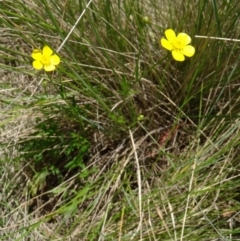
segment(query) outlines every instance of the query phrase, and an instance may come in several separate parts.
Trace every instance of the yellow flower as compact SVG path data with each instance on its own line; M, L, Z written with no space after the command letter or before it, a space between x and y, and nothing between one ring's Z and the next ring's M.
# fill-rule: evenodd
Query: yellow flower
M192 57L193 56L195 52L195 48L189 44L191 41L191 37L189 36L185 33L180 33L176 36L175 32L171 29L167 29L165 32L166 39L164 38L161 39L161 45L166 49L171 51L172 53L173 58L178 61L183 61L185 60L185 56L190 57Z
M42 51L38 49L34 49L31 55L34 60L32 64L35 69L40 70L41 70L43 67L45 71L51 71L55 70L56 67L54 67L60 63L60 58L58 55L54 54L53 55L53 50L49 47L48 46L44 46Z

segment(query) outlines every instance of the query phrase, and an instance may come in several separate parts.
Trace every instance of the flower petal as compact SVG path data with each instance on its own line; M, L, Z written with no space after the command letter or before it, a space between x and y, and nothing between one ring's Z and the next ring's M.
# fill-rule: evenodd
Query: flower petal
M183 54L188 57L192 57L193 56L195 52L195 48L193 46L189 45L186 46L185 45L182 51Z
M41 60L42 56L42 52L40 50L36 49L34 49L31 55L34 60Z
M52 55L53 51L49 46L44 46L43 49L43 55L46 57L50 57Z
M191 41L191 37L188 35L184 33L179 33L177 37L177 38L181 40L181 42L185 45L189 44Z
M60 57L58 55L54 54L55 55L50 56L50 63L53 65L58 65L60 62Z
M171 29L167 29L165 32L165 35L168 41L172 42L176 37L176 36L175 32Z
M173 58L178 61L184 61L185 59L184 55L180 52L182 51L174 50L173 49L172 54Z
M53 64L49 65L45 65L44 68L45 71L48 72L55 70L55 65L51 65Z
M32 64L33 66L36 70L39 70L43 68L43 65L40 61L36 60L35 61L34 60Z
M162 38L161 41L161 45L166 49L171 51L172 49L173 51L173 46L169 41L164 38Z

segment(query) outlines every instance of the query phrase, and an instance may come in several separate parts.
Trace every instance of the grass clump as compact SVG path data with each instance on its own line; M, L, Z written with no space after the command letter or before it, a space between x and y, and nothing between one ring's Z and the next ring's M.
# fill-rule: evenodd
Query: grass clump
M236 240L239 236L239 166L238 162L239 148L239 93L238 85L240 74L239 67L239 3L225 0L217 1L157 1L70 1L60 2L49 0L4 1L0 10L1 42L0 48L1 62L1 125L2 131L1 182L1 240L221 240ZM171 28L177 33L183 32L188 34L196 51L194 56L183 62L176 62L170 53L161 48L159 41L164 35L165 30ZM47 44L62 60L53 72L33 70L31 54L34 49L42 49Z

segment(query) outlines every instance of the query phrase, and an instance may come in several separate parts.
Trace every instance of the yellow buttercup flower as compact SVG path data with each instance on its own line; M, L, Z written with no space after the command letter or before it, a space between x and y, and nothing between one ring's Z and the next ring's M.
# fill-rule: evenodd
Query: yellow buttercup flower
M40 70L43 68L47 72L55 70L57 64L58 65L60 62L60 58L58 55L54 54L53 55L53 50L48 46L44 46L42 51L38 49L34 49L31 55L34 60L32 64L35 69Z
M195 48L189 44L191 41L191 37L185 33L180 33L176 36L175 32L171 29L167 29L165 32L166 39L164 38L162 38L160 42L162 46L166 49L171 51L172 53L173 58L178 61L183 61L185 60L185 56L190 57L192 57L193 56L195 52Z

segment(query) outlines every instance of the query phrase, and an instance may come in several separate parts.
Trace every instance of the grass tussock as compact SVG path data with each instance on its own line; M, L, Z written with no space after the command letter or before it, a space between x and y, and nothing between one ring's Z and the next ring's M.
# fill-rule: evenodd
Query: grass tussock
M172 1L86 1L18 0L1 2L0 16L1 98L1 144L0 189L1 215L0 240L7 240L192 240L238 240L240 236L239 195L239 107L239 43L240 35L239 20L240 4L236 1ZM195 55L183 62L173 60L171 53L160 47L159 41L164 35L165 30L171 28L177 33L183 32L189 35L196 50ZM31 54L34 49L41 49L47 44L62 60L55 72L46 72L33 69Z

